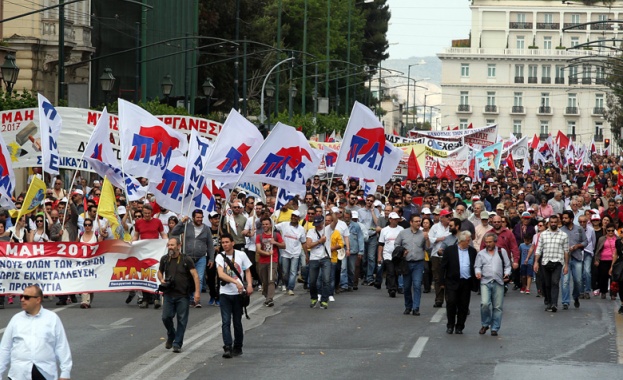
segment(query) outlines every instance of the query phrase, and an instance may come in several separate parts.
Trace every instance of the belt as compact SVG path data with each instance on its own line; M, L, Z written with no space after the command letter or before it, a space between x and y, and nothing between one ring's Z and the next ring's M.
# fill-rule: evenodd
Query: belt
M423 259L419 260L414 260L408 261L406 262L414 263L421 262L425 260Z

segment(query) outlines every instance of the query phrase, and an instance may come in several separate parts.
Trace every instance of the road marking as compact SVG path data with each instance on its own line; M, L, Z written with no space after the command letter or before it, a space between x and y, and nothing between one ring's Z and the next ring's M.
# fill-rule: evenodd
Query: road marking
M109 324L112 326L116 326L121 325L127 322L128 322L134 318L123 318L115 322Z
M430 321L432 323L437 323L441 322L441 321L445 315L446 311L445 308L440 308L433 316Z
M118 330L116 329L130 328L135 326L128 325L124 325L124 323L128 322L134 318L123 318L119 320L114 322L113 322L108 325L90 325L100 331Z
M429 339L428 337L422 337L418 338L408 356L410 358L417 358L421 357L423 351L425 346Z

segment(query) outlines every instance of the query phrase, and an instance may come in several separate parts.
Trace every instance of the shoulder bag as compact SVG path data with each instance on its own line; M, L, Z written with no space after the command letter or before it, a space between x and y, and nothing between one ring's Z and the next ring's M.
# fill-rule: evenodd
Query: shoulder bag
M247 285L244 279L240 274L233 263L224 253L220 253L223 257L225 262L239 279L241 279L243 286L243 292L239 295L241 300L242 307L243 307L246 319L251 319L248 315L247 308L250 303L250 295L247 293L246 288Z

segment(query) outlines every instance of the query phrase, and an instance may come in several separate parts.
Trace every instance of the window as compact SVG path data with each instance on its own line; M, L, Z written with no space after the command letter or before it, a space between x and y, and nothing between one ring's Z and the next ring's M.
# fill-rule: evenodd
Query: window
M487 126L490 125L495 125L496 123L495 124L495 119L487 119L486 118L485 123Z
M603 136L603 122L599 121L601 122L595 122L595 135L598 136Z
M545 120L541 120L540 123L540 133L546 135L549 133L549 121Z
M587 64L584 64L582 68L582 72L583 76L582 76L584 79L592 77L591 76L591 65Z
M568 99L567 106L570 107L577 107L577 94L573 93L569 93L568 95Z
M544 37L543 45L543 49L547 50L551 50L552 48L552 37Z
M606 45L605 41L605 37L598 37L598 50L599 52L603 52L604 50L605 45Z
M514 101L513 105L516 107L522 107L523 105L523 93L521 92L515 92L514 95Z
M526 49L525 48L525 43L524 36L517 36L516 39L516 48L520 50Z
M494 92L487 92L487 106L494 106L496 105L496 101L495 96L496 98L496 93Z
M518 13L517 16L517 22L520 23L525 23L526 21L526 14L524 13Z
M469 77L469 64L461 64L461 77Z
M549 107L550 105L550 100L549 93L541 93L541 107Z
M571 47L575 47L575 46L579 45L579 37L571 37Z
M538 66L536 65L529 65L529 77L536 77L538 76L537 71L538 73Z
M462 129L467 129L468 125L468 119L459 119L459 128Z
M571 17L571 23L574 24L579 24L580 22L580 14L572 14Z
M551 83L551 66L549 65L543 65L542 68L542 83Z
M576 129L576 122L574 121L568 121L567 124L567 134L570 135L575 135Z
M524 75L524 65L518 65L520 64L516 65L515 66L515 77L523 77Z
M495 78L496 74L496 65L494 64L488 64L487 69L487 74L488 78Z
M577 84L578 82L578 67L576 66L570 66L569 69L569 84Z
M599 14L601 15L598 15L598 21L599 21L603 22L608 20L608 16L603 14Z
M522 132L522 124L521 120L513 120L513 134L521 134Z
M553 23L553 15L551 13L547 13L545 14L544 15L544 23L549 24Z
M604 94L602 93L597 93L595 96L595 107L598 108L604 108Z
M461 91L460 94L460 105L469 105L469 92L467 91Z
M557 65L556 68L556 78L564 78L564 66L560 65Z

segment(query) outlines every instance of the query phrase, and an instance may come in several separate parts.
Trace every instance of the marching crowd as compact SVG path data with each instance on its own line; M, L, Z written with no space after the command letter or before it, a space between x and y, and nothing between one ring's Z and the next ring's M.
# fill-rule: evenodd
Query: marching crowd
M244 301L239 295L261 292L266 307L275 306L274 294L279 291L292 295L309 291L310 307L328 308L340 293L354 292L363 286L385 287L389 297L404 297L404 315L420 315L422 293L434 292L433 308L447 307L447 333L463 334L472 291L481 295L481 334L497 335L501 327L504 295L509 289L542 298L547 313L580 307L580 300L622 298L623 293L611 271L623 252L623 200L618 187L622 168L615 157L593 155L593 163L576 170L562 170L550 165L533 165L528 174L503 168L482 172L478 183L466 176L453 181L443 178L409 179L389 182L366 195L356 179L323 179L317 175L308 180L306 194L284 200L277 210L278 188L265 185L265 201L236 188L226 200L216 195L214 212L193 211L190 216L181 216L158 205L149 195L144 200L127 201L121 189L116 189L117 209L128 240L168 239L168 254L161 259L158 275L163 295L131 291L124 301L129 304L137 297L140 308L163 308L162 318L168 333L166 347L180 353L189 307L202 308L201 293L208 293L207 305L220 307L223 324L224 358L242 354L242 314ZM97 214L97 207L102 190L100 180L80 179L67 191L61 178L52 178L52 187L46 190L45 199L35 212L16 219L0 208L0 241L23 242L72 241L91 243L113 238L111 223ZM91 309L94 294L81 293L80 308ZM74 294L58 297L57 306L79 301ZM18 209L23 201L24 194L14 199ZM0 309L8 301L0 296ZM177 330L172 324L177 315Z

